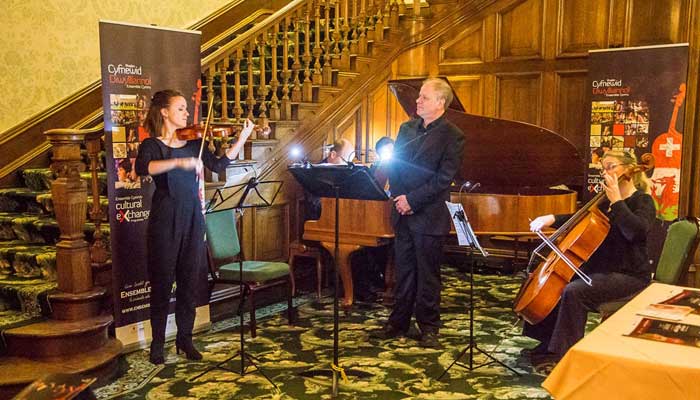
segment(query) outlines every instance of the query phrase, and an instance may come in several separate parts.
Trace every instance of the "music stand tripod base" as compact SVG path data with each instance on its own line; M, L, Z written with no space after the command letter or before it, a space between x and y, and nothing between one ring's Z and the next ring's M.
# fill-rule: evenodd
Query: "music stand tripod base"
M470 266L469 329L469 345L463 349L455 359L442 373L436 380L441 380L455 364L471 371L476 369L493 363L497 363L514 373L515 375L520 376L520 373L514 369L485 351L479 348L474 337L474 272L476 261L476 257L475 250L478 250L485 259L489 255L480 245L462 209L454 215L453 220L456 229L461 230L464 234L469 244L468 247L469 251L467 255L472 258ZM480 353L491 360L479 365L474 366L474 352ZM464 364L458 361L469 351L469 361L468 365Z
M311 375L332 376L332 398L336 397L338 393L338 386L340 374L346 375L360 376L360 371L348 370L339 367L339 307L338 303L339 277L338 269L339 247L339 199L380 200L385 202L389 199L385 192L378 184L366 166L356 166L352 164L346 165L291 165L288 170L305 190L318 197L334 198L335 202L334 233L334 283L333 320L333 361L330 369L307 370L302 376Z
M207 208L207 213L232 209L242 212L245 208L267 207L272 205L282 185L282 181L258 181L252 177L247 183L217 189ZM255 362L260 360L245 352L243 307L248 291L243 281L243 260L239 257L240 299L237 312L240 325L239 329L240 335L240 348L236 353L212 366L195 376L186 380L192 382L217 368L244 376L248 373L247 369L251 366L255 368L252 372L258 372L279 392L278 387ZM240 355L240 370L237 371L224 366Z

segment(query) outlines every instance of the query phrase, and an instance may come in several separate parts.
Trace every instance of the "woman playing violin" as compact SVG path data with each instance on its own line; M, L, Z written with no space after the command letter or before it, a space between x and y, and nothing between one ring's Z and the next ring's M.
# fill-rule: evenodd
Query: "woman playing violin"
M633 153L611 149L601 157L604 180L601 184L607 198L599 204L599 209L609 217L610 229L602 243L583 266L583 270L592 280L591 287L580 279L574 279L565 287L558 305L546 318L536 325L525 324L523 333L542 342L529 353L534 364L559 360L584 334L588 311L594 311L603 303L623 298L638 292L649 284L652 272L647 249L647 236L655 218L655 207L650 193L650 182L644 172L636 170L637 161ZM558 227L568 220L569 215L544 215L533 220L530 225L532 232L548 227Z
M148 270L151 288L150 303L152 338L150 353L150 361L155 364L164 364L164 342L169 302L173 281L177 283L175 312L177 328L176 348L183 351L188 359L199 360L203 356L192 344L192 332L195 315L195 302L198 291L197 282L206 281L204 263L204 221L199 196L197 179L204 165L212 171L222 172L242 149L254 126L248 119L236 142L226 150L225 155L219 159L205 148L198 159L202 139L187 141L178 138L176 130L187 125L188 112L185 97L177 91L163 90L154 94L145 122L148 131L159 136L146 139L141 143L135 165L139 176L152 175L156 188L153 197L147 232Z

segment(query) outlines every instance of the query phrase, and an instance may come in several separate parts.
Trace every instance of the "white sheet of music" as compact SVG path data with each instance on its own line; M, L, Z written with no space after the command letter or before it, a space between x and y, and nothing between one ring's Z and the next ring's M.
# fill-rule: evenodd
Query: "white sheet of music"
M458 241L459 245L464 246L473 246L473 241L472 243L471 237L465 229L458 216L460 212L465 216L463 208L462 203L453 203L446 201L446 205L448 209L454 226L457 233Z

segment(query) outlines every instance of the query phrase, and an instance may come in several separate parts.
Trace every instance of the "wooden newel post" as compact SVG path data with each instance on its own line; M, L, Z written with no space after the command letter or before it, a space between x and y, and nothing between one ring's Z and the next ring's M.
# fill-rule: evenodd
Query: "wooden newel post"
M74 294L88 291L92 289L93 283L89 249L83 233L87 211L87 183L79 177L80 172L85 171L85 166L81 159L80 149L85 137L85 131L81 131L69 129L55 129L44 132L53 148L51 167L57 177L52 183L52 198L56 217L60 231L60 240L57 244L57 253L56 257L57 269L58 291Z
M90 258L93 263L105 263L109 258L108 246L104 239L101 229L101 223L104 216L100 202L100 196L98 180L99 159L102 146L101 139L103 135L103 130L99 129L85 135L85 145L90 163L91 181L92 206L90 212L90 218L94 224L95 228L93 236L93 242L90 248Z

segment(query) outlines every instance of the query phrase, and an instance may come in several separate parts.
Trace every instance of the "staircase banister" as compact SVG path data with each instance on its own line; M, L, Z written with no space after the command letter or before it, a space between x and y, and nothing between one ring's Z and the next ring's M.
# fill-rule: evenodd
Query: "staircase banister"
M203 72L207 72L208 65L215 64L220 62L238 48L245 45L256 38L262 31L273 24L283 21L285 17L294 12L299 8L303 7L305 3L314 0L294 0L253 27L234 39L234 40L223 46L213 53L202 59L201 64Z
M67 140L76 141L81 141L88 137L93 136L99 133L99 137L103 132L103 124L100 124L94 127L86 129L60 128L47 130L44 133L49 139L52 143L55 141L62 141Z

